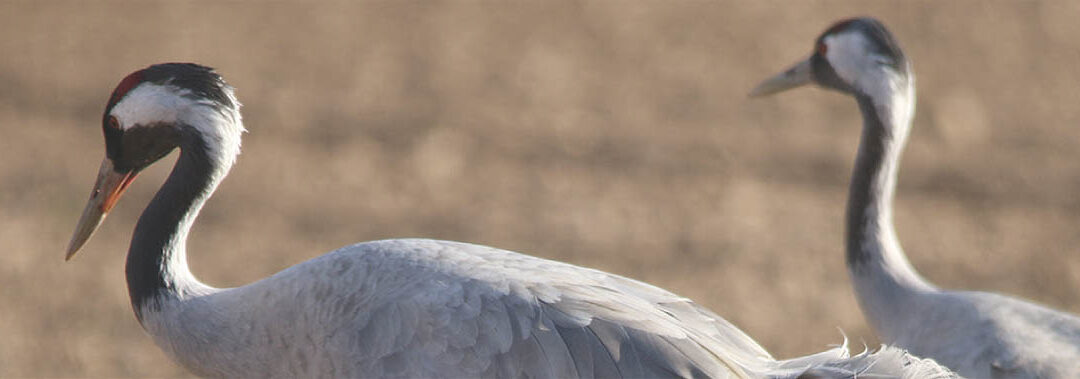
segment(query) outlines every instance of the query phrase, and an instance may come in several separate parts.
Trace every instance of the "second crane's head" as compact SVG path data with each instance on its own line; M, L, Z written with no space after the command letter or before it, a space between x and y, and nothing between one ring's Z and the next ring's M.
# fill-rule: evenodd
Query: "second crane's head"
M871 18L855 18L841 21L833 25L817 38L812 56L781 73L764 81L751 92L751 96L765 96L812 83L849 94L877 99L911 87L913 80L908 61L891 34L879 21Z
M211 68L189 63L166 63L151 66L127 75L117 86L108 100L102 120L106 151L93 191L69 245L67 256L68 260L86 242L140 171L165 156L176 148L198 150L196 160L203 161L210 168L229 168L240 148L240 135L243 130L238 103L230 86Z

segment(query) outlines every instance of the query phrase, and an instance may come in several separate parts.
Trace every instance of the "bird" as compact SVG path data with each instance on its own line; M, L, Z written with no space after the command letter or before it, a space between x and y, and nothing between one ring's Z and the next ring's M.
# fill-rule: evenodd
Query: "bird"
M1014 297L988 292L942 290L930 283L917 272L905 255L894 228L893 203L900 157L912 124L915 108L915 79L911 65L894 37L880 21L868 16L838 21L817 38L811 56L779 74L764 81L751 92L751 96L765 96L812 83L854 97L864 120L846 206L846 264L860 308L872 327L885 343L906 349L915 355L933 359L967 378L1080 378L1080 320L1077 316Z
M102 119L106 153L90 197L67 248L66 261L82 248L141 170L176 150L180 152L170 174L138 219L129 248L125 270L131 304L139 324L169 357L196 375L211 377L506 377L562 378L675 377L815 377L838 378L877 374L905 377L951 377L952 372L891 346L851 356L845 344L809 356L779 361L730 322L688 299L642 282L596 270L475 244L427 239L388 239L350 245L300 263L261 280L235 288L214 288L199 281L190 271L186 257L186 241L197 214L236 161L244 128L235 92L213 68L191 63L160 63L138 70L123 78L109 97Z

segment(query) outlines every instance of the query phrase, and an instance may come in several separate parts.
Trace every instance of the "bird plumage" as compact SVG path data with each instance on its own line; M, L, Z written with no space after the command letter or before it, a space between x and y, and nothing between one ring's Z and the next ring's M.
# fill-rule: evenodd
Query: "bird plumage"
M893 226L892 205L900 156L912 122L915 100L914 78L908 61L887 29L873 18L843 20L818 37L812 57L784 73L764 82L752 94L765 95L812 83L854 96L865 121L850 187L847 209L846 261L860 306L872 327L885 342L907 349L916 355L934 359L962 375L975 378L1005 377L1016 378L1080 378L1080 318L1016 298L990 293L940 290L920 276L904 255Z
M92 195L67 252L70 258L82 245L139 171L174 148L182 150L174 169L138 221L129 251L126 271L133 308L142 326L168 355L198 375L228 377L606 377L798 377L803 374L825 377L850 377L870 372L898 376L932 372L947 377L948 371L894 348L848 357L846 345L807 357L778 362L753 340L724 319L685 298L641 282L585 268L478 245L421 239L382 240L352 245L296 265L255 283L222 290L202 284L191 274L186 261L186 238L197 214L235 160L243 128L233 90L208 68L184 64L154 65L123 80L111 99L103 121L108 151Z
M734 325L689 300L647 284L602 272L478 245L423 239L399 239L368 242L349 246L292 267L263 280L236 289L199 291L184 298L160 299L155 311L143 311L142 323L158 344L198 375L231 376L239 372L257 376L330 375L348 377L673 377L797 377L808 372L825 377L847 377L864 369L896 374L925 368L944 377L949 373L931 362L918 361L896 349L848 358L843 346L809 357L779 363ZM246 367L236 367L236 362L249 362Z
M261 362L248 373L303 375L333 372L334 376L421 377L518 377L526 374L547 377L700 377L740 371L739 367L767 358L768 354L732 325L683 298L642 283L596 271L482 246L435 240L409 239L368 242L350 246L289 268L266 279L236 289L200 291L192 296L159 299L155 310L142 312L143 323L158 342L189 367L198 367L211 376L227 376L237 371L228 367L236 361ZM262 362L270 350L289 358ZM210 338L226 343L207 343Z

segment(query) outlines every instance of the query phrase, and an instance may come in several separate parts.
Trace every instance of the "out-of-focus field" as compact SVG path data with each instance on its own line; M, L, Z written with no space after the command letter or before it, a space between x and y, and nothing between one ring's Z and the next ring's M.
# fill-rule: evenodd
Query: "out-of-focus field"
M194 272L214 286L238 286L352 242L395 237L428 237L479 243L593 267L649 282L690 297L737 324L780 358L808 354L842 341L841 328L855 344L878 344L857 307L842 260L842 216L847 184L861 123L852 99L811 88L757 101L745 98L749 88L811 52L813 39L837 18L874 15L892 28L918 74L918 113L902 167L896 210L898 233L916 268L942 287L1001 291L1074 312L1080 311L1080 29L1078 3L997 1L921 2L491 2L147 2L13 1L0 3L0 315L0 376L185 376L143 333L130 310L122 267L135 220L171 167L172 156L143 174L96 235L72 262L63 263L63 252L104 154L99 120L107 96L124 74L160 61L193 61L214 66L238 89L248 130L239 162L203 212L188 244Z

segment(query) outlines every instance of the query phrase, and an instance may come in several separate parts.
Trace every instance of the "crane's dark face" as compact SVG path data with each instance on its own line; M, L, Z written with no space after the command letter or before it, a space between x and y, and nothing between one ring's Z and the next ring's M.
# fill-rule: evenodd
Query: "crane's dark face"
M751 93L756 96L768 95L811 83L850 94L878 95L888 88L881 88L881 84L903 80L907 80L910 74L907 60L892 35L880 22L871 18L858 18L841 21L835 24L816 39L814 51L810 58L797 64L783 73L765 81Z
M119 120L113 116L107 116L103 127L106 140L106 158L112 161L114 169L119 172L130 171L137 172L164 157L179 145L179 131L175 125L166 123L159 123L148 125L139 125L126 129L122 128Z
M140 171L180 146L185 135L198 134L220 141L220 131L205 125L214 125L213 118L230 117L239 122L238 106L231 94L231 88L210 68L193 64L168 63L156 65L134 72L123 79L110 96L102 120L102 127L105 138L106 152L94 189L69 247L67 258L71 257L91 235Z

